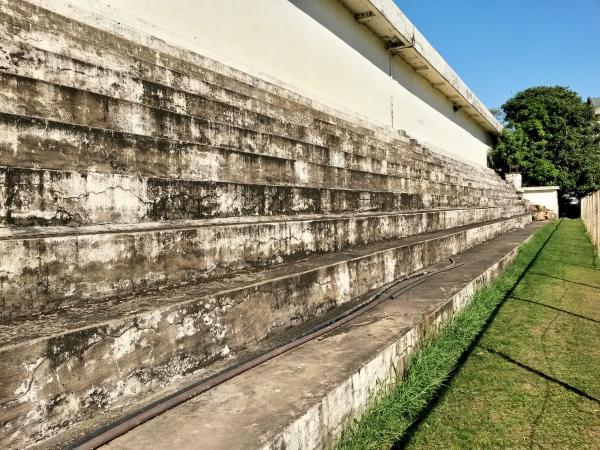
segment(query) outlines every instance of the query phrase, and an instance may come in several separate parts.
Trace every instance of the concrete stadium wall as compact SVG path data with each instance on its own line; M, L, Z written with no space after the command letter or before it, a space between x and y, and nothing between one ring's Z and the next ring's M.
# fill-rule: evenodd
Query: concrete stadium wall
M337 0L218 0L115 0L79 0L71 3L75 8L90 10L121 23L249 73L271 81L330 106L378 124L405 131L412 137L432 145L437 150L459 159L484 166L491 139L489 133L462 111L454 112L452 102L420 76L404 61L390 56L381 40L354 19L353 15ZM61 12L68 0L32 0L43 6Z
M581 201L581 217L591 239L593 244L600 253L600 191L597 191L585 197Z

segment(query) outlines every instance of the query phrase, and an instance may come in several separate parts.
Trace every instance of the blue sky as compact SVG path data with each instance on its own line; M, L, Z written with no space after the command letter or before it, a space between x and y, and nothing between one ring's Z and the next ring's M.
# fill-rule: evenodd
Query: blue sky
M576 91L585 99L589 96L600 97L600 0L394 0L402 10L482 101L489 107L498 107L519 90L536 85L558 85L567 86Z

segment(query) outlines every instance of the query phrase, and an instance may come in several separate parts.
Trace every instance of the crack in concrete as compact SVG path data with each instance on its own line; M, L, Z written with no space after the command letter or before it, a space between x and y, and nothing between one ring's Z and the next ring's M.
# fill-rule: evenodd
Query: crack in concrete
M97 195L99 196L108 192L118 190L129 193L136 198L143 204L147 205L151 205L154 203L151 201L145 200L131 189L120 186L112 186L103 190L97 191L91 191L75 196L63 196L61 200L78 200L89 197L93 195ZM57 190L62 196L64 194Z
M26 396L30 393L35 379L35 375L38 370L41 366L47 359L47 357L41 357L36 363L33 369L30 373L29 379L27 382L27 388L20 394L15 396L15 398L6 402L0 404L2 407L6 406L10 406L18 402L22 398Z

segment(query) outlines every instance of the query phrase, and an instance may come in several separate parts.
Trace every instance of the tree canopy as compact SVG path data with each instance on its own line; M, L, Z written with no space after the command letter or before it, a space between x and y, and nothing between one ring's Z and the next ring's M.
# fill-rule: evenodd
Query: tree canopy
M585 102L574 92L564 87L542 87L530 88L520 92L506 102L502 107L505 125L503 132L490 154L490 165L502 173L517 171L522 173L524 185L558 185L562 195L571 194L581 197L592 191L600 189L600 126L595 119L591 106Z

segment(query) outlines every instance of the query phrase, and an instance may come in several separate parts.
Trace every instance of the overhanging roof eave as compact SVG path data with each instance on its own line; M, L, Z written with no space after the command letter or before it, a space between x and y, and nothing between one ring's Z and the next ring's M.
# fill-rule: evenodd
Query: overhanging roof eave
M415 72L430 82L433 87L445 95L456 107L460 108L476 122L489 132L495 134L501 134L502 126L485 106L395 4L392 0L338 0L355 15L358 21L370 29L376 36L385 41L387 47L395 55L401 58L412 67Z

